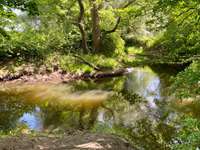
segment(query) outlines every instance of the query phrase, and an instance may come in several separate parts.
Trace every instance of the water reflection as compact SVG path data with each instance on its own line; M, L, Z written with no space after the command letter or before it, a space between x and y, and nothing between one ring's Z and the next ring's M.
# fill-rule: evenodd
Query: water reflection
M36 110L34 112L28 113L24 113L22 117L20 117L19 122L21 124L25 124L31 129L38 130L36 131L41 131L43 128L42 124L43 125L40 115L40 108L36 107Z
M72 128L89 128L98 131L108 131L129 138L134 144L136 148L141 149L162 149L167 147L165 142L170 140L174 130L173 126L170 125L172 119L168 119L171 113L161 104L163 100L162 89L162 83L160 77L148 67L134 69L133 73L129 74L125 77L115 78L107 80L81 82L79 81L68 84L53 85L49 84L43 85L39 84L33 85L26 84L20 85L1 85L0 94L0 104L1 108L0 119L0 131L13 130L19 126L24 124L31 129L41 131L59 128L65 129ZM167 119L171 121L166 122Z
M34 85L24 84L22 85L7 85L2 87L0 94L1 114L2 116L0 121L3 131L5 127L6 128L15 128L21 124L26 124L30 129L39 130L46 129L51 125L56 127L60 126L65 123L72 126L77 127L84 127L87 121L88 122L88 126L94 124L97 116L98 107L103 107L103 103L111 93L106 91L98 90L89 90L72 92L72 87L69 85L52 85L48 84L46 85L36 84Z
M125 88L126 88L128 92L132 93L136 93L143 97L147 99L148 102L150 107L152 108L156 108L156 106L155 101L161 99L160 90L160 80L157 74L152 71L149 67L145 67L143 68L136 68L134 69L134 73L130 74L125 82Z

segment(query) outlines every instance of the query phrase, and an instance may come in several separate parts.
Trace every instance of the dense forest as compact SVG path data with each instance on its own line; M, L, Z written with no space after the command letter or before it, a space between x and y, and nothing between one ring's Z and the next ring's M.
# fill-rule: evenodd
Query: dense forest
M73 80L87 78L99 78L119 76L123 75L127 68L134 67L151 66L155 72L159 72L163 71L172 73L166 69L171 67L175 70L173 76L167 77L170 83L166 90L170 93L170 99L176 99L184 108L187 113L180 120L183 127L173 135L177 141L168 141L156 136L156 140L172 149L200 149L200 114L193 115L187 110L193 108L198 112L200 109L199 105L200 95L200 0L0 0L0 82L4 83L20 78L25 75L40 74L44 75L58 70L62 70L62 74L67 73L71 74L65 78L73 78ZM161 146L156 149L166 149ZM130 140L131 136L124 136ZM129 132L128 130L123 132Z

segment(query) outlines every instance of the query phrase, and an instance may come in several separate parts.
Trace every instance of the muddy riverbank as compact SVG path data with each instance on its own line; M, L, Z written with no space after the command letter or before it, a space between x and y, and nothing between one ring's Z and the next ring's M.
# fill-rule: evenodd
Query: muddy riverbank
M71 135L65 135L60 137L52 136L36 136L22 135L14 137L0 138L0 149L3 150L99 150L97 149L104 150L133 150L129 144L124 140L112 135L101 134L83 133L77 133L79 134Z

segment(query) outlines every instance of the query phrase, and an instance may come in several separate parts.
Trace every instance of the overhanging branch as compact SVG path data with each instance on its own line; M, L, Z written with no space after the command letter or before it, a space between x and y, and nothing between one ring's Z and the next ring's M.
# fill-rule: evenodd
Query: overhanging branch
M105 31L105 34L109 34L115 32L117 29L121 20L121 19L120 15L117 19L116 23L113 29L109 30L110 31ZM120 8L124 9L128 7L136 1L137 0L131 0L129 1L123 6Z
M130 0L128 3L123 6L122 5L122 9L129 7L130 5L136 1L137 0Z
M118 17L115 25L114 28L108 31L105 31L105 34L109 34L115 32L117 29L121 19L121 17Z

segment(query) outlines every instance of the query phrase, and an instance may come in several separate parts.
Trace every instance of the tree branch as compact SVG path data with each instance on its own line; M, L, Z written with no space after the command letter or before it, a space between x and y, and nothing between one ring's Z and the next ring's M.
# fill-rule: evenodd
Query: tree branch
M80 56L78 55L73 54L75 55L72 55L76 58L78 58L80 60L85 64L97 71L101 71L101 69L93 64L89 62Z
M168 27L171 23L175 22L176 19L183 16L184 15L188 13L190 14L188 15L185 16L187 17L183 17L185 18L181 21L182 22L177 25L180 26L185 20L186 19L192 14L194 13L192 12L193 13L189 13L190 11L195 9L196 8L191 8L193 7L189 8L185 11L180 12L179 14L175 16L175 19L170 21L163 26L164 28Z
M105 34L108 34L112 33L116 31L121 20L121 19L120 15L117 19L116 23L113 29L109 30L110 31L105 31ZM128 7L137 0L130 0L128 3L121 7L123 9L127 8Z
M109 34L115 32L117 29L121 19L121 17L119 17L118 16L117 21L114 27L114 28L108 31L105 31L105 34Z
M123 6L122 5L122 9L129 7L130 5L136 1L137 0L130 0L128 3Z

